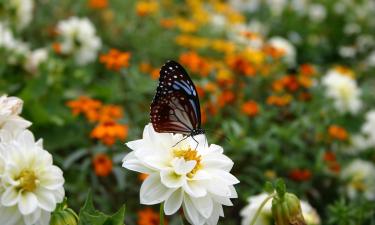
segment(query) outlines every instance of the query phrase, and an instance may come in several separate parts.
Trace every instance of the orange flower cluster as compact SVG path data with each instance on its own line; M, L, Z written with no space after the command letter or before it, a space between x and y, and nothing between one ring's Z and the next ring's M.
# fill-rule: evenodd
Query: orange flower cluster
M89 7L93 9L103 9L107 7L108 5L108 0L89 0L88 3Z
M100 154L97 154L93 157L92 162L95 174L98 176L104 177L109 175L112 171L113 167L113 164L111 158L107 155L103 153L98 153Z
M228 90L226 90L222 92L218 97L218 99L217 97L219 107L221 108L228 104L228 103L232 103L235 99L235 95L232 91Z
M227 57L226 62L228 65L232 70L250 77L255 76L256 72L256 70L254 66L244 57L240 55L231 55Z
M341 168L340 164L337 162L336 155L335 153L330 151L326 151L324 154L323 159L327 164L328 167L331 172L336 173L336 174L340 172Z
M71 108L72 112L72 114L76 116L82 114L91 122L94 122L98 120L98 113L102 106L102 104L100 101L92 99L88 97L84 96L80 96L77 100L67 101L67 106Z
M67 102L68 107L70 107L73 115L83 114L89 122L96 122L99 124L91 131L90 137L101 140L105 145L112 146L117 139L123 140L127 137L128 129L126 125L119 124L115 122L123 117L123 111L121 107L114 105L104 105L99 101L85 96L81 96L76 100L74 100Z
M300 181L306 181L310 179L312 175L310 171L311 170L305 169L293 169L291 172L290 170L289 177L292 179L296 181L302 182Z
M346 141L348 137L348 133L347 132L343 127L336 125L331 125L328 129L328 133L331 138L342 141Z
M256 116L259 113L259 109L258 105L255 101L251 100L248 101L242 104L242 112L246 115L252 117Z
M126 68L129 67L129 62L131 55L131 53L129 52L122 52L116 49L110 49L110 51L106 54L104 54L100 55L100 62L106 65L106 68L110 70L118 71L122 68Z
M104 144L108 146L112 146L114 144L117 139L123 141L127 137L128 131L128 127L124 125L116 123L117 122L111 121L106 121L108 122L103 122L98 124L92 131L90 135L91 138L93 138L101 140Z
M291 95L287 94L279 96L273 95L272 95L267 98L267 104L269 105L273 105L281 107L284 106L289 105L289 104L293 98Z
M291 92L293 92L297 91L300 86L300 85L296 76L290 75L286 75L288 76L284 76L277 80L273 82L272 87L274 91L279 92L286 89L287 90Z
M138 16L142 16L142 17L154 14L155 13L158 11L159 6L157 1L137 1L136 8L136 12Z
M195 52L188 52L181 54L179 58L180 63L185 66L193 73L198 74L204 77L209 75L210 71L211 73L212 68L211 64L207 60L200 56Z
M159 214L155 212L155 211L150 208L145 208L145 209L138 211L138 225L159 225L159 218L160 220ZM167 225L169 223L166 221L163 222Z

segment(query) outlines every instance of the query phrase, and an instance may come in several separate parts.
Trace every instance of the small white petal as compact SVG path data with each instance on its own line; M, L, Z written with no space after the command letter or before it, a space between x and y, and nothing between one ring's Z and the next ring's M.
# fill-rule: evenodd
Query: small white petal
M37 209L38 203L37 197L36 197L34 193L30 192L25 192L27 193L22 193L19 198L18 207L20 211L24 216L33 212Z
M166 187L171 188L177 188L181 187L184 183L186 178L185 177L184 175L180 175L175 173L172 169L166 169L162 171L161 171L160 175L161 179L161 181Z
M169 197L176 189L171 189L166 187L161 183L160 176L160 175L156 173L154 174L150 174L143 183L140 190L140 200L141 204L151 205L153 204L157 204L163 201Z
M173 167L175 172L180 175L185 175L191 171L195 166L197 162L195 160L185 161L185 159L181 158L174 158L172 161L172 167Z
M183 199L183 193L182 189L177 189L165 202L164 207L164 211L166 215L171 215L175 213L181 206Z

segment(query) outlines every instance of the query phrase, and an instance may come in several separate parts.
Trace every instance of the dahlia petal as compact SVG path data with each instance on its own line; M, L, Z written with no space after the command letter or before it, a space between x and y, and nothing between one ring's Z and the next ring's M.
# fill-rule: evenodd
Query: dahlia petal
M195 166L197 162L194 160L186 161L182 158L176 158L172 160L172 165L173 167L175 172L180 175L184 175L190 172Z
M56 200L54 195L49 191L45 189L44 190L40 188L40 189L37 190L35 194L36 194L38 202L39 207L43 209L44 210L51 212L55 209L56 205Z
M20 197L19 193L13 188L7 188L3 194L2 193L1 200L1 204L7 207L13 206L16 205Z
M208 218L211 216L213 209L213 202L210 196L208 195L205 196L200 198L191 198L192 201L195 207L202 216L207 219Z
M142 184L140 191L140 200L141 204L151 205L160 203L161 202L168 198L176 189L174 188L168 188L164 186L161 182L160 177L160 175L156 173L152 174L150 174Z
M205 187L202 182L193 180L186 182L183 186L184 191L191 196L196 198L205 196L207 193L207 191Z
M183 193L182 189L177 189L165 202L164 207L164 211L166 215L171 215L175 213L181 206L183 199Z
M134 152L131 152L124 157L122 167L127 168L127 169L142 173L149 174L153 172L153 170L147 167L136 157Z
M183 207L186 218L191 224L198 225L203 225L205 222L205 220L198 212L189 196L185 195L184 198L184 202Z
M27 215L34 212L37 208L38 204L38 202L37 198L34 193L30 192L25 192L27 193L22 193L19 198L18 205L18 207L20 211L23 215Z
M20 224L22 220L22 216L21 215L18 211L16 206L10 207L5 207L0 204L0 224L12 225L16 225Z
M172 169L164 169L166 170L162 170L160 174L161 181L166 187L171 188L177 188L181 187L184 183L185 179L186 179L184 175L179 175L175 173Z

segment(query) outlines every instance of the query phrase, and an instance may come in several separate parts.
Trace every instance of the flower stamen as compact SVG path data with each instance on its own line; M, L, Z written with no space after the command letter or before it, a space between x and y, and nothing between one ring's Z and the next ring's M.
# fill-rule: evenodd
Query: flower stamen
M20 174L17 180L19 180L20 183L18 187L19 187L20 190L28 191L29 192L33 192L36 188L36 187L39 182L38 178L37 177L34 172L34 171L27 170L23 170Z
M195 173L201 168L201 163L200 165L201 159L201 157L197 151L190 148L190 147L187 149L174 149L173 151L174 157L182 158L186 161L190 161L194 160L196 161L196 165L195 166L187 175L187 177L191 178L194 177Z

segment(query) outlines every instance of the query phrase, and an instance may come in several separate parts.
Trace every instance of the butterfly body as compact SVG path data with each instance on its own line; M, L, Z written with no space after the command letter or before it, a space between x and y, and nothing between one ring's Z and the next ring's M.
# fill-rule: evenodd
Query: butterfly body
M163 133L179 133L188 136L193 136L204 133L204 129L201 128L201 115L198 94L192 81L183 67L175 61L169 61L161 67L160 73L159 84L156 90L156 93L151 104L150 111L150 120L156 132Z

